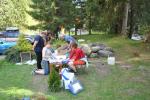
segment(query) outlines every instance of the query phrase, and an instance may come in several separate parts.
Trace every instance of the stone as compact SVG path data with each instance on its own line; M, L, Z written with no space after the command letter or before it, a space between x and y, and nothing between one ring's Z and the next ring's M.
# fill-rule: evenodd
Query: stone
M98 58L100 56L96 53L91 53L90 57L93 58Z
M91 49L88 44L82 44L79 46L87 56L90 55L91 51Z
M99 56L102 57L106 57L114 55L111 51L101 50L99 50L98 53Z
M98 46L93 46L95 47L91 47L91 51L94 52L98 52L100 49L100 47Z
M112 52L114 52L114 51L111 47L107 47L105 48L104 49L104 50Z

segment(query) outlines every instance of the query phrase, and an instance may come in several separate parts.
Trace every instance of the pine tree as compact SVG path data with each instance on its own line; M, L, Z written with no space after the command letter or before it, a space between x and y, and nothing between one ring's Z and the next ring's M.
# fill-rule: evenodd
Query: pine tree
M24 34L20 34L19 37L18 41L17 42L17 46L16 46L19 51L24 52L30 51L32 49L32 45L25 39L25 35Z
M55 66L53 66L52 69L49 70L53 70L51 72L53 73L50 73L48 83L50 91L55 92L59 91L60 90L60 86L61 82L60 84L60 78L59 73L55 70Z

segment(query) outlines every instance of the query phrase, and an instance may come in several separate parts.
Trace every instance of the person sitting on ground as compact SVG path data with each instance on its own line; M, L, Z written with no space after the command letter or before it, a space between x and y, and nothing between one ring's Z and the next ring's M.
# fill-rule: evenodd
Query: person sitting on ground
M45 75L49 74L50 71L49 66L49 59L55 59L54 55L53 54L51 46L49 42L47 42L42 51L42 60L41 65L43 69L39 69L34 71L34 73L41 74L41 75Z
M82 61L82 58L85 58L85 54L84 53L82 49L81 51L80 47L79 49L77 43L72 43L71 45L71 49L69 57L69 61L68 64L71 69L75 72L77 72L76 69L76 65L83 65L86 63L83 59Z

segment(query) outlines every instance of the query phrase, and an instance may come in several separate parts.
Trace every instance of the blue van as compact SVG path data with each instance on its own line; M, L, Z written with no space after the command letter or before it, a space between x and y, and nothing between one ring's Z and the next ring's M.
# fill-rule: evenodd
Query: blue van
M17 38L19 35L19 29L16 27L10 27L6 28L5 32L3 32L3 36L6 38Z

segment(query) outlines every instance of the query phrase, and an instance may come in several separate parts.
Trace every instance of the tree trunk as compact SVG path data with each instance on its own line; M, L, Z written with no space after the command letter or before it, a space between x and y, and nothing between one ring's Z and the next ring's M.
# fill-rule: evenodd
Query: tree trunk
M77 27L77 24L75 24L75 35L77 35L77 29L78 31Z
M91 26L92 22L91 14L90 12L89 21L89 29L88 27L89 31L89 35L93 34L92 33L91 29L92 31L92 24Z
M123 18L122 29L121 34L126 36L127 34L127 30L128 22L128 18L129 6L129 2L126 2L125 5L124 15Z
M130 23L129 21L130 28L128 36L130 39L134 31L135 22L134 15L134 9L133 5L134 7L133 2L134 4L133 0L130 0L130 17L129 15Z

